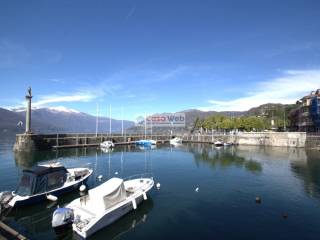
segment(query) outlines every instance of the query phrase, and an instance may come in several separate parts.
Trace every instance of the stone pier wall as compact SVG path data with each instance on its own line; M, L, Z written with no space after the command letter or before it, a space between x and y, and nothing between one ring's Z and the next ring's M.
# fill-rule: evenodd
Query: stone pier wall
M179 136L186 142L195 142L212 143L218 140L221 140L225 142L230 142L241 145L275 146L282 147L303 147L320 149L320 135L312 135L301 132L247 132L245 133L240 133L233 135L198 135L200 134L190 135L187 134ZM18 134L16 137L16 142L14 146L14 151L48 150L55 146L70 145L75 145L98 144L106 140L113 140L116 142L130 142L146 138L144 135L126 135L128 136L114 135L110 136L101 134L97 136L94 134L49 134L45 135L41 134ZM151 136L147 136L147 139L152 139L160 141L168 141L171 137L168 135L155 135Z
M255 145L268 146L291 147L306 147L306 133L298 132L243 132L245 133L240 133L233 135L199 135L183 136L184 141L199 142L207 142L212 143L218 140L221 140L225 142L231 142L235 144L244 145Z

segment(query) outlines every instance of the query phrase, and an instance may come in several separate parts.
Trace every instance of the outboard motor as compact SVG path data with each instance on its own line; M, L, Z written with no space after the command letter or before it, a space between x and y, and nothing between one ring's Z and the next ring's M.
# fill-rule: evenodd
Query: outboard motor
M10 207L8 204L11 200L13 197L13 196L12 192L6 191L5 192L1 192L0 195L0 217L2 217L3 216L5 211L11 208Z
M72 209L68 208L58 208L54 211L52 219L52 226L56 234L60 235L66 233L68 229L70 229L74 220L74 213Z

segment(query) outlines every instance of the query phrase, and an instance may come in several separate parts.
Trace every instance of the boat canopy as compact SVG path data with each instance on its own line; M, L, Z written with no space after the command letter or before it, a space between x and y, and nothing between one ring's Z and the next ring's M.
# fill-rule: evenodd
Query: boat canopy
M122 201L127 198L126 197L126 193L124 185L123 180L119 178L111 178L111 179L107 181L99 186L93 189L89 190L90 202L95 205L96 208L99 208L98 205L102 207L104 208L102 209L107 209Z
M61 187L64 183L66 179L67 170L62 166L53 166L55 167L47 166L36 166L30 169L23 170L23 175L17 189L15 193L21 196L25 196L37 194L42 193Z

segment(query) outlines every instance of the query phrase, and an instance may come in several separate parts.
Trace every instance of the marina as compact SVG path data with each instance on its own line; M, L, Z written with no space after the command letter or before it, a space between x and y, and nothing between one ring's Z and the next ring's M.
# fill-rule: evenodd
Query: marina
M316 207L320 200L318 173L320 169L318 151L301 148L288 148L261 146L247 146L243 145L222 147L216 147L212 144L184 143L177 146L161 143L154 148L141 148L135 145L117 145L112 151L104 152L97 148L75 148L39 151L31 153L12 152L14 140L10 142L2 140L0 147L1 170L0 189L5 190L13 189L21 176L22 170L44 162L58 161L68 168L75 167L89 167L95 171L88 180L88 189L99 185L113 177L123 178L142 173L152 173L155 182L161 184L160 189L154 188L150 191L148 199L131 212L109 226L93 235L90 239L103 239L107 236L111 238L132 239L150 238L161 239L165 237L191 239L194 234L205 240L212 237L228 239L241 238L251 238L270 239L276 233L284 239L288 239L292 236L314 240L319 233L317 229L320 213ZM51 217L58 205L63 206L82 195L78 190L74 192L60 197L56 203L46 201L30 207L14 209L5 219L5 223L27 238L34 239L55 239L55 234L51 227ZM261 203L255 203L257 195L261 199ZM65 239L72 239L72 232Z
M320 1L312 0L254 1L250 0L212 1L12 1L0 1L0 73L1 78L0 111L0 240L119 240L192 240L196 239L205 240L318 240L320 235L320 33Z

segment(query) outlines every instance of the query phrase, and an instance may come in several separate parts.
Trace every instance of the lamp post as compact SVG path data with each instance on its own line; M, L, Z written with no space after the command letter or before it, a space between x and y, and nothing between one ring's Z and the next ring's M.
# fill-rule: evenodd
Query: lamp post
M30 134L32 133L31 126L31 100L33 96L32 95L32 91L30 86L28 89L28 94L25 96L27 103L26 115L25 134Z

